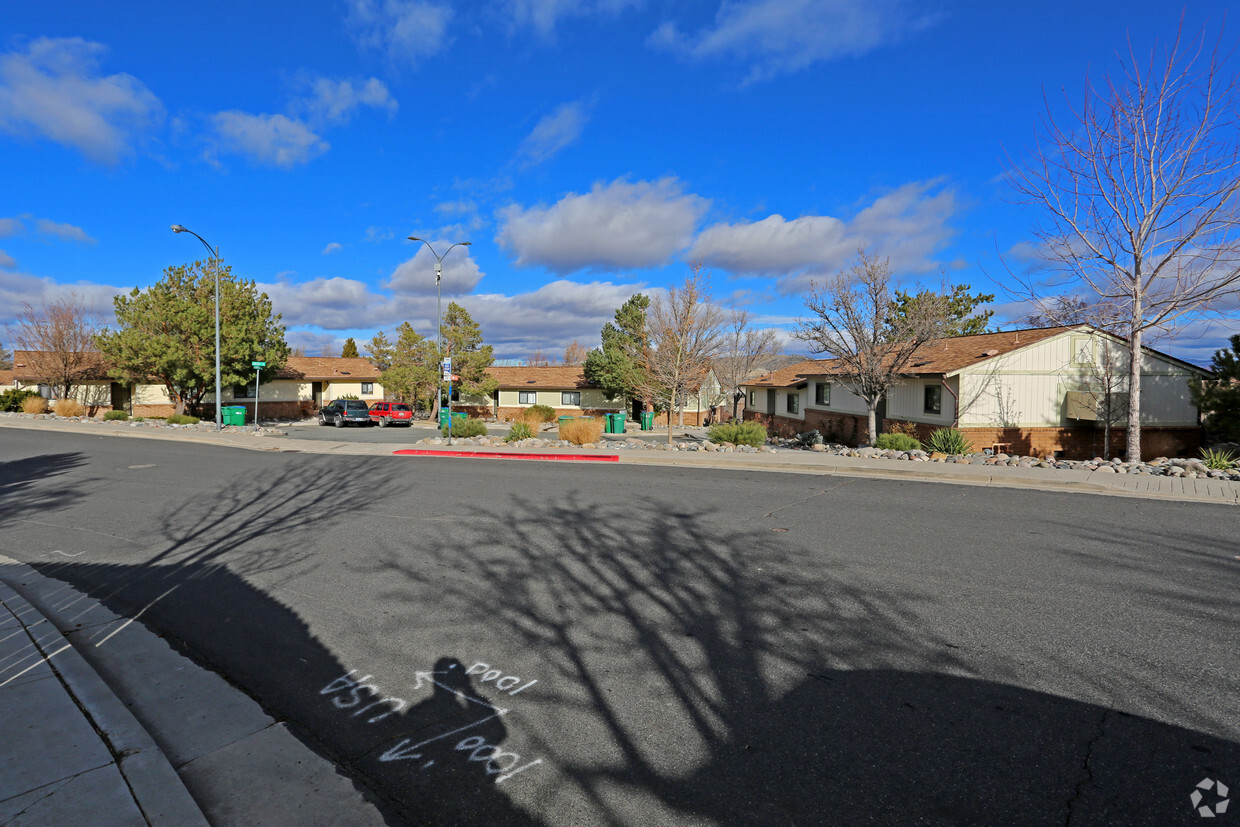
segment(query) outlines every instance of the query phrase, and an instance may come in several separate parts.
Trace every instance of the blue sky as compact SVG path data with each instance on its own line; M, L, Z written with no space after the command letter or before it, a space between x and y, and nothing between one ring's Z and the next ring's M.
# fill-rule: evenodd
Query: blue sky
M432 258L406 236L473 243L445 258L444 297L465 305L504 359L597 342L599 328L630 294L678 281L692 257L706 262L716 301L786 332L801 312L808 282L846 266L860 243L889 257L902 280L936 286L945 267L951 281L996 294L1001 321L1018 319L1000 253L1015 269L1038 213L1017 203L1003 176L1005 152L1021 158L1036 134L1045 95L1079 101L1086 75L1113 71L1130 40L1138 55L1173 35L1183 11L1189 32L1233 18L1240 2L1042 2L851 0L478 0L369 0L170 3L8 3L0 27L0 338L22 305L73 290L106 312L116 291L157 282L164 268L204 256L201 244L167 228L180 222L215 244L235 271L262 284L289 327L288 340L310 352L407 321L432 335L436 308ZM1160 347L1201 364L1240 327L1236 313L1209 326L1196 325Z

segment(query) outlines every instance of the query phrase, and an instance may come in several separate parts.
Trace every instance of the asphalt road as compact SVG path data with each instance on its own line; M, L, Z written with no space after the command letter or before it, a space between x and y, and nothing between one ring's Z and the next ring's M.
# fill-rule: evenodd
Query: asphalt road
M612 824L1201 823L1188 796L1206 776L1240 790L1240 511L1233 507L935 484L636 466L260 453L168 442L0 430L0 551L90 590L119 612L133 613L201 662L224 674L391 804L394 822Z

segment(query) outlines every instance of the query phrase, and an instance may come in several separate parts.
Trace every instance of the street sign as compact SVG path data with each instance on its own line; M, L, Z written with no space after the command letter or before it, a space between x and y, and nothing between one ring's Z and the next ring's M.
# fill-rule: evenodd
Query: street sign
M252 361L252 367L257 368L261 368L266 366L266 361Z

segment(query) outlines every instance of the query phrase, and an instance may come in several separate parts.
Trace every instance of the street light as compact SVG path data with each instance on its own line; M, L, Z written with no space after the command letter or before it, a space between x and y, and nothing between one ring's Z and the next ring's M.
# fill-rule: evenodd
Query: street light
M199 240L208 251L213 262L215 274L215 422L217 432L222 430L221 388L220 329L219 290L219 259L218 248L214 249L198 234L178 224L174 224L170 226L174 233L188 232Z
M443 355L441 337L441 293L442 259L456 246L466 247L471 245L470 241L452 243L442 255L437 254L434 249L428 241L419 237L409 236L408 240L424 243L436 260L437 313L436 338L437 353L440 364L442 366ZM448 433L449 445L452 445L451 375L449 371L448 415ZM442 409L442 382L437 393L437 400Z

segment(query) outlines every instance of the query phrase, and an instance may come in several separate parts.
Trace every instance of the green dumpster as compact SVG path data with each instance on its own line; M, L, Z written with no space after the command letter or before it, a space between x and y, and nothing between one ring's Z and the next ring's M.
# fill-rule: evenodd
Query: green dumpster
M640 413L641 430L646 431L654 429L654 411L644 411Z
M221 409L222 413L222 425L229 425L244 426L245 422L245 410L244 406L226 406Z

